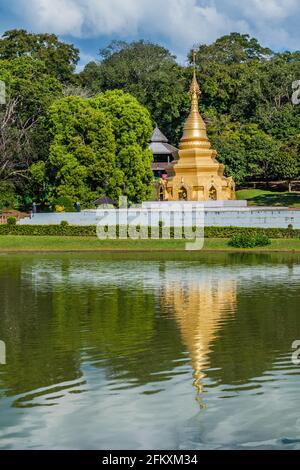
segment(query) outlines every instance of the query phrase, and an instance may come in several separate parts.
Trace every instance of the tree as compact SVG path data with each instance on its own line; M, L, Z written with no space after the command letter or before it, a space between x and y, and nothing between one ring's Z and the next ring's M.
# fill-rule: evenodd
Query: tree
M289 193L292 190L291 185L291 181L297 177L299 177L300 169L300 140L298 136L298 141L290 143L289 145L282 145L276 157L273 162L273 171L276 177L287 181L289 186Z
M0 41L0 59L9 60L21 57L31 57L43 61L45 65L47 74L52 75L62 82L68 82L72 80L76 65L79 59L79 50L72 45L59 41L57 36L53 34L34 34L22 29L21 30L13 29L5 32Z
M254 60L259 61L269 59L274 54L271 50L260 45L257 39L251 37L247 34L242 34L234 32L230 34L223 36L210 45L199 45L197 49L197 63L204 68L209 68L211 63L215 62L215 63L227 65L240 64ZM189 57L191 60L191 52Z
M55 78L47 75L44 64L29 57L22 57L12 60L0 60L0 79L6 83L6 104L0 106L0 176L2 180L10 181L20 187L24 186L24 178L28 178L28 169L33 161L46 158L48 137L43 124L43 120L46 112L51 103L61 94L61 85Z
M105 194L116 200L120 194L120 187L122 183L122 174L116 165L116 147L110 119L100 110L92 106L89 100L78 97L68 97L57 101L50 107L48 115L48 125L53 138L50 149L50 155L47 170L49 180L52 186L51 195L52 200L61 196L69 197L73 202L80 201L83 205L88 206L100 196Z
M96 199L104 194L117 201L119 195L127 195L132 202L140 202L151 194L152 171L151 167L152 153L148 149L148 144L152 129L150 116L147 110L141 106L135 98L120 91L108 91L90 99L86 99L79 97L68 97L58 100L50 107L47 120L48 125L52 138L50 149L50 156L45 168L45 175L48 179L52 200L61 196L67 196L75 202L80 201L83 205L88 206ZM35 181L46 181L41 175L41 168L35 165L32 170Z
M203 93L203 98L202 102L205 108L211 107L221 113L230 114L232 105L237 102L237 94L241 87L241 80L251 63L254 67L263 62L269 60L273 53L270 49L262 47L255 38L252 38L248 35L242 35L238 33L232 33L217 39L212 45L201 45L196 48L196 63ZM188 55L190 63L192 59L192 50Z
M177 143L182 133L182 126L189 109L189 103L184 68L178 65L174 56L164 47L154 44L141 41L130 43L113 41L107 48L100 50L101 63L93 62L87 65L81 75L83 85L97 92L115 89L119 89L136 97L140 103L147 107L152 117L172 142Z
M114 91L109 91L100 94L90 100L91 104L97 109L102 111L110 118L116 143L117 165L123 174L123 194L127 196L133 202L137 203L149 198L152 193L152 184L153 176L151 166L153 155L148 147L152 131L152 125L150 116L148 111L132 96L119 90Z
M230 121L230 116L220 116L210 114L208 118L211 123L209 133L214 146L218 152L218 160L225 164L225 172L228 176L232 176L238 184L250 179L263 179L267 181L274 177L274 162L277 158L279 153L280 143L264 132L255 124L245 124Z
M15 204L17 199L14 184L8 181L0 181L0 210L13 208Z

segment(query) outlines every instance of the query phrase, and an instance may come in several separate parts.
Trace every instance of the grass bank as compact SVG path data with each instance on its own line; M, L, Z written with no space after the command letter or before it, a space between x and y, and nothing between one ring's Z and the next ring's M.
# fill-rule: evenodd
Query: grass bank
M247 200L249 206L278 206L300 208L300 193L279 192L271 191L256 189L247 189L243 190L237 191L237 199L242 200Z
M99 240L95 237L91 237L43 236L28 236L9 235L0 237L0 252L5 253L9 252L13 253L20 252L86 252L93 251L98 252L113 251L118 252L135 251L139 252L176 251L185 251L186 242L183 240ZM215 238L205 239L203 251L254 252L300 252L300 239L273 239L271 245L263 248L245 249L235 249L228 246L228 239Z

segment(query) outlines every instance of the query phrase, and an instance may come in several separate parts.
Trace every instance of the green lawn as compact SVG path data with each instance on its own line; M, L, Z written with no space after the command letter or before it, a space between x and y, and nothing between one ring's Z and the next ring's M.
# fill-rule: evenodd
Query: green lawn
M257 189L248 189L244 190L237 191L237 199L242 200L248 200L249 205L268 206L277 206L300 207L300 193L277 192Z
M43 251L56 252L87 251L167 251L181 251L185 250L185 240L179 240L99 240L93 237L69 237L47 236L10 236L0 236L0 252L27 252ZM204 251L216 251L220 250L233 251L249 251L253 252L268 251L300 251L300 239L279 239L273 240L271 245L263 248L244 250L236 249L229 247L227 239L205 239Z

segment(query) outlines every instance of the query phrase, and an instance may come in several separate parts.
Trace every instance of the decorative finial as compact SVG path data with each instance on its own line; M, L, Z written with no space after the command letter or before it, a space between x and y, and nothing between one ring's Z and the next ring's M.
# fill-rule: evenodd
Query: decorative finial
M197 56L196 50L193 50L193 78L190 89L190 93L192 98L192 102L194 105L198 104L198 98L201 94L200 88L198 82L197 83L196 70L196 54ZM193 102L194 100L194 104ZM197 104L196 102L197 100Z
M196 69L196 54L197 56L196 50L193 50L193 60L194 72Z

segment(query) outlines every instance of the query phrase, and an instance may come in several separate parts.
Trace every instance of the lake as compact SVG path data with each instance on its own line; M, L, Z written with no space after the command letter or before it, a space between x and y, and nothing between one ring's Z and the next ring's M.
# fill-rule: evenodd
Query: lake
M292 362L292 343L300 338L300 255L212 254L199 253L137 255L133 254L53 254L0 255L0 339L6 343L6 365L0 365L0 449L300 449L300 366Z

